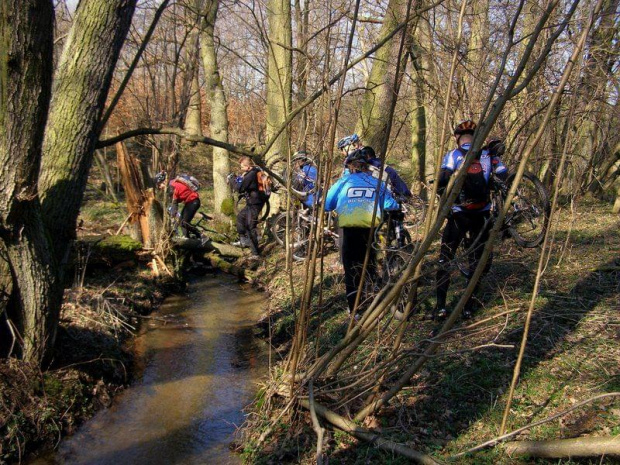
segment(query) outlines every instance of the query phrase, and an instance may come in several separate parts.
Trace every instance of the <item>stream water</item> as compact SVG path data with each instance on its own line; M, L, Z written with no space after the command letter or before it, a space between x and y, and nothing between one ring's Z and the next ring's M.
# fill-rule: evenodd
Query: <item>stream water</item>
M220 465L240 463L240 459L228 449L235 427L244 421L242 410L251 400L257 389L257 383L267 373L267 361L265 344L253 336L253 326L258 319L264 296L239 285L230 278L204 278L190 285L187 295L168 298L148 322L136 341L137 356L143 363L141 378L115 399L113 406L99 413L62 444L57 453L47 463L86 464L194 464L216 463Z

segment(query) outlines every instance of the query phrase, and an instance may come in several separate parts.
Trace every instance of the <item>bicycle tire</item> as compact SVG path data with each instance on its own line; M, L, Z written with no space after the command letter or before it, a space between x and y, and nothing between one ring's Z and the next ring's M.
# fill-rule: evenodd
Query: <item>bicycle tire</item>
M406 228L416 228L424 224L427 212L427 203L420 197L416 195L411 196L413 197L407 199L405 204L407 208L407 212L405 216L405 220L404 222Z
M285 245L286 228L286 224L287 216L291 217L290 218L289 223L291 228L293 228L295 224L295 214L292 212L282 212L275 217L271 226L271 232L273 236L275 241L280 245Z
M532 172L525 172L516 193L506 217L505 222L508 232L518 245L525 248L533 248L538 246L543 240L548 224L550 213L550 207L549 196L541 181ZM506 182L509 187L514 179L515 175L511 174Z
M271 227L271 232L275 240L279 245L284 246L286 239L286 224L287 216L290 216L289 224L289 228L291 232L291 243L293 260L302 261L306 259L309 240L309 229L310 225L304 222L300 224L297 220L297 212L283 212L276 216Z

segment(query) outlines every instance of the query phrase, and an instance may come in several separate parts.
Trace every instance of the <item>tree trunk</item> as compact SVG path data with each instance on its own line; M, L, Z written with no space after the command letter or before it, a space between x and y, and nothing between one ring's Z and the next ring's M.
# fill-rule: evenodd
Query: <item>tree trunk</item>
M210 134L213 139L228 143L228 125L227 102L219 72L214 36L214 29L220 0L208 0L206 1L200 36L201 50L206 82L207 94L210 105ZM213 170L214 210L218 213L222 213L222 204L226 201L232 201L232 196L225 179L230 172L230 164L228 150L213 146Z
M2 172L0 179L0 236L5 254L3 268L9 268L13 281L12 285L3 284L13 295L7 315L14 323L22 339L22 355L25 360L36 363L41 362L48 348L54 341L62 293L58 277L58 268L51 249L51 242L44 229L37 189L38 170L41 158L41 146L51 92L54 12L51 0L13 0L0 4L0 164Z
M506 451L509 456L517 455L520 456L526 455L532 457L555 458L589 457L610 456L620 456L620 438L616 437L582 437L572 439L541 441L519 441L511 442L506 445Z
M199 69L198 62L196 62L191 82L189 100L185 121L185 130L189 135L202 136L201 111L201 100L199 80Z
M122 183L124 188L128 212L130 216L129 223L135 225L137 235L136 239L141 241L145 248L156 248L159 242L160 235L163 225L163 210L156 199L152 188L146 189L139 160L129 154L123 143L117 143L118 164L121 174Z
M108 161L105 154L102 150L96 150L95 154L100 166L102 174L105 180L107 189L107 193L110 194L114 201L118 203L118 198L116 194L115 184L110 171Z
M74 21L56 71L47 127L45 133L39 185L45 225L54 239L56 259L64 260L75 236L76 222L79 212L96 142L101 129L99 123L108 93L115 64L130 25L135 6L136 0L81 0Z
M284 122L291 109L292 89L292 37L291 8L289 0L268 0L267 7L268 23L269 27L267 93L266 124L266 135L268 140L272 138L275 133ZM290 144L288 128L282 133L266 155L266 164L271 165L278 160L286 159Z
M391 113L394 101L398 96L401 79L395 83L395 77L399 66L404 66L407 59L403 58L399 63L399 50L403 34L407 34L410 29L406 28L392 37L389 42L376 52L371 71L364 94L361 114L356 127L356 131L361 137L364 144L373 147L377 151L384 146L385 139L388 137L387 130L393 117ZM391 33L406 16L408 0L390 0L387 9L380 33L380 39Z

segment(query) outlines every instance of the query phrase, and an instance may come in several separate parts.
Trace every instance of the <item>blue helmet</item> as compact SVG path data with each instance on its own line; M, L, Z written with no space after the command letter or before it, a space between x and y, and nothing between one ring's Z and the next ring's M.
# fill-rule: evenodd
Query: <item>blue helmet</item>
M353 134L343 138L338 141L337 146L339 150L343 150L346 147L355 143L359 142L360 138L357 134Z

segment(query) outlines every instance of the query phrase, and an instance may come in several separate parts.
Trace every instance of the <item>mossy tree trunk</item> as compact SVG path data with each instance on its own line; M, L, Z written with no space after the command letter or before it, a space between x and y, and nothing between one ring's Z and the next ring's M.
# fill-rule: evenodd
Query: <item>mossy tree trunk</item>
M62 293L59 283L57 262L54 257L50 239L44 228L37 188L38 168L41 160L43 135L51 93L54 13L51 0L11 0L0 3L0 164L2 172L0 179L0 235L2 242L2 268L11 272L12 284L2 282L2 287L11 290L12 296L7 314L23 341L22 358L37 363L41 361L49 344L53 343Z
M93 160L94 149L101 129L99 125L117 59L131 22L137 0L81 0L56 71L48 120L43 145L43 154L39 184L45 225L55 240L55 255L58 260L64 260L75 236L76 222L83 197L89 170Z
M203 5L203 17L201 23L200 37L201 51L206 83L207 95L210 105L210 134L213 139L228 143L228 128L227 101L219 71L214 36L214 31L219 5L219 0L199 0ZM229 152L225 149L213 146L213 171L214 209L217 213L221 213L223 203L232 201L231 193L225 180L230 171Z
M118 54L128 29L135 6L135 0L120 0L101 2L97 0L82 0L57 69L51 97L54 11L51 0L13 0L0 3L2 54L0 73L2 94L0 110L0 159L3 172L0 181L0 231L12 280L12 296L8 312L20 333L23 359L33 362L41 362L54 342L63 290L61 259L66 256L75 233L76 222L99 131L98 125Z
M398 96L401 78L396 82L395 77L399 66L403 66L406 62L406 54L399 61L399 50L402 39L402 34L407 34L409 29L405 28L391 38L389 42L376 52L364 95L361 114L357 123L356 131L361 137L363 142L378 151L385 146L385 140L388 136L387 131L393 116L393 103ZM408 0L390 0L387 9L381 28L380 40L390 34L406 16Z
M276 132L284 122L291 108L292 102L292 39L291 6L289 0L268 0L267 9L269 33L268 55L267 96L266 119L266 135L268 140L272 138ZM265 158L268 165L279 159L286 159L290 144L290 134L286 129L278 138L277 142L272 146Z

